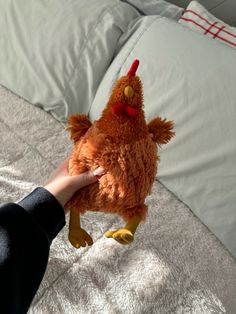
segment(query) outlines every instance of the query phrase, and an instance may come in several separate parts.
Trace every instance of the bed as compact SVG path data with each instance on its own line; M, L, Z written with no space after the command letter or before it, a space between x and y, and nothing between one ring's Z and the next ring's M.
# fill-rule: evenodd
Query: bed
M160 162L158 174L151 193L146 200L149 210L148 219L138 230L133 244L127 247L103 236L103 232L120 224L120 218L113 215L88 212L82 218L83 225L94 237L94 246L76 250L68 243L68 224L59 234L52 244L47 271L28 313L136 313L236 313L236 307L236 230L235 192L236 180L236 127L234 122L236 115L235 69L236 53L234 42L233 16L228 20L219 14L218 3L214 2L212 11L195 1L184 3L160 1L89 1L39 1L35 3L23 1L0 1L0 29L9 28L0 38L0 129L1 139L0 162L0 203L20 200L37 186L43 185L49 174L71 152L72 144L65 129L67 116L76 112L86 113L93 120L97 119L106 102L115 80L126 71L134 58L139 58L140 62L138 73L143 83L145 110L147 121L157 114L175 121L176 138L160 150ZM232 1L225 1L231 9Z

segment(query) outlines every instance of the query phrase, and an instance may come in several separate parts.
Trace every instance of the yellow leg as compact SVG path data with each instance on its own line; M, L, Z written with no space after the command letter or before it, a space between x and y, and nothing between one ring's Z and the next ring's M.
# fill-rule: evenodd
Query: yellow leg
M106 237L115 239L117 241L122 244L128 244L132 242L134 238L134 233L135 233L137 228L141 221L141 218L137 216L135 216L131 218L124 227L124 228L114 230L110 230L105 233L105 235Z
M91 237L85 230L81 228L80 223L80 216L79 212L71 210L70 212L69 229L69 233L68 237L70 242L75 248L86 247L87 243L89 245L93 245L93 241Z
M131 218L127 223L124 228L127 229L134 234L137 228L141 221L141 218L139 217L135 216Z

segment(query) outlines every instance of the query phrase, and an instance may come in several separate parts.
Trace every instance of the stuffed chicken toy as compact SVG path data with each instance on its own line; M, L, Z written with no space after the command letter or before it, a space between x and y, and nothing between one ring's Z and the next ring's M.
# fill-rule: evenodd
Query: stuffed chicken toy
M106 171L96 182L76 192L67 205L70 211L69 234L69 240L75 248L84 247L93 243L92 237L80 226L80 215L88 211L98 211L117 214L121 216L125 222L124 226L115 230L109 230L105 233L106 237L114 239L122 244L128 244L133 241L135 232L140 222L145 220L147 209L145 198L150 193L157 171L158 156L157 151L158 145L166 144L174 136L173 127L173 122L157 117L147 124L144 117L142 84L136 72L140 61L135 60L126 75L117 80L115 84L109 100L99 119L91 123L87 116L78 114L70 116L68 120L69 130L74 144L74 148L69 161L69 173L73 176L89 170L94 170L100 166Z

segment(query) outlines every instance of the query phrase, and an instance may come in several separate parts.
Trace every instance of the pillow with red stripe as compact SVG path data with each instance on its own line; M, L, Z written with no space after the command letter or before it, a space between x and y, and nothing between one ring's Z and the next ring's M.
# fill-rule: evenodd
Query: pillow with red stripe
M179 19L179 23L183 24L190 28L210 37L221 42L230 46L236 48L236 28L228 25L222 21L216 18L215 16L208 12L206 8L201 5L198 1L191 1L188 6L181 18Z

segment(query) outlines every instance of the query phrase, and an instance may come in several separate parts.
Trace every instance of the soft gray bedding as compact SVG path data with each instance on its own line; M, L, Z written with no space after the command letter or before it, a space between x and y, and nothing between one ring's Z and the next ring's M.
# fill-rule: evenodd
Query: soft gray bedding
M134 243L129 246L122 246L114 241L103 237L104 230L120 225L119 217L97 213L88 213L82 217L82 223L93 236L94 246L76 251L68 242L66 226L52 244L48 267L43 281L30 309L29 313L54 313L113 314L124 313L128 314L167 313L236 313L236 261L209 230L192 214L191 210L156 180L151 194L146 201L149 206L149 216L146 223L139 228ZM0 161L0 202L18 201L37 186L42 184L57 164L69 154L71 147L68 135L61 124L45 112L29 104L0 86L0 130L1 138Z

